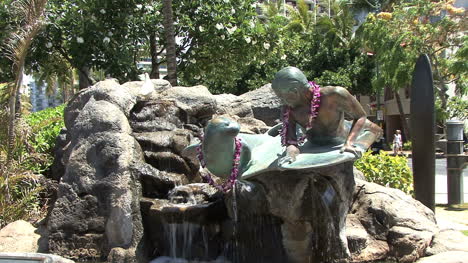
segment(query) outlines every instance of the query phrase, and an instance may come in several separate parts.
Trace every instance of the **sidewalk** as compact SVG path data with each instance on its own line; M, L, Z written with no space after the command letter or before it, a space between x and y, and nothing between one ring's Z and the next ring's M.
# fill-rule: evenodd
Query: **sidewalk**
M454 209L446 206L442 206L438 205L435 212L436 218L438 224L441 229L453 229L463 231L468 231L468 205L465 204L466 207L461 209Z
M468 168L464 170L463 174L465 203L455 208L447 206L447 185L446 162L445 157L443 153L436 153L435 196L436 208L435 213L438 224L442 229L454 229L468 232ZM403 151L404 155L408 158L408 163L410 167L412 167L411 160L411 151ZM393 156L393 151L386 151L387 154Z

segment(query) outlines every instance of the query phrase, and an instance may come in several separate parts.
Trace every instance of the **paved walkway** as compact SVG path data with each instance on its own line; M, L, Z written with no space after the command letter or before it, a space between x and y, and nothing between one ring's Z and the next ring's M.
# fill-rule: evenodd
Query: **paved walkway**
M468 168L463 171L464 204L460 206L460 209L455 209L447 206L447 168L446 170L447 161L445 157L441 155L436 156L435 187L436 216L438 225L443 229L448 228L468 231ZM412 166L411 152L405 152L405 155L408 156L408 163L411 168Z
M446 170L447 160L442 154L436 154L435 189L435 194L436 210L435 212L438 225L443 229L447 228L468 231L468 168L463 171L464 204L460 205L460 209L455 209L447 206L447 168ZM408 158L408 165L412 168L411 151L404 151L404 155ZM392 151L386 151L388 154L393 155Z

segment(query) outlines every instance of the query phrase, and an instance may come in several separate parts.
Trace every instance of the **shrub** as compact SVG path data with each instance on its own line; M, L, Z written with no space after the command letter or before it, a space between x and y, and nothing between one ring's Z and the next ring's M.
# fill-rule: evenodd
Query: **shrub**
M63 116L65 104L63 104L54 108L49 108L38 112L32 113L26 116L26 120L27 124L31 127L33 135L31 139L32 145L37 152L42 153L51 153L55 145L55 141L60 131L64 126L64 121Z
M408 151L412 149L412 142L410 141L408 141L404 143L403 146L403 150Z
M407 163L407 159L405 157L391 156L381 150L380 155L372 155L370 151L367 151L363 157L355 162L355 167L363 173L368 181L394 188L399 189L408 194L411 194L413 190L412 184L413 180L411 170Z
M19 166L17 162L14 160L7 165L0 166L0 228L11 222L22 219L30 221L35 218L39 218L45 214L45 208L41 209L39 205L39 194L42 189L38 181L38 176L30 172ZM0 156L0 163L5 164L6 160L2 158L6 157L1 155Z
M33 152L37 154L33 158L29 158L25 163L26 167L27 168L39 174L49 168L53 161L54 156L53 151L55 145L56 139L64 125L63 115L65 104L54 108L50 108L37 112L25 116L26 123L30 128L30 135L26 143L31 149L29 149L29 153Z
M12 159L8 164L6 159L7 147L7 136L8 112L4 109L0 109L0 227L11 222L21 219L26 220L30 220L42 216L45 212L45 207L41 208L40 201L40 193L44 190L39 182L40 174L48 169L53 161L53 150L56 138L64 125L63 117L64 105L55 108L51 108L38 112L26 115L22 118L16 119L14 146L12 150Z

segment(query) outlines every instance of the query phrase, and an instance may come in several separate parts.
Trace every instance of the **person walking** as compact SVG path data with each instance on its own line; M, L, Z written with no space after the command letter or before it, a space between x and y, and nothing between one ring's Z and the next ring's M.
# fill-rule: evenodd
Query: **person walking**
M402 147L403 143L402 142L401 132L400 130L396 130L396 133L394 134L393 145L393 150L395 157L398 153L403 154Z

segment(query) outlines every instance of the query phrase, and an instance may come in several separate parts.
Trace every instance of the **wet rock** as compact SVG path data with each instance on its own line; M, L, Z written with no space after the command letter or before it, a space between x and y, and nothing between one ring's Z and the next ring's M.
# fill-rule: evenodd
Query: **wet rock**
M346 234L348 242L348 246L351 253L350 262L368 262L387 258L389 253L390 249L386 241L378 240L368 234L366 230L362 225L358 217L354 214L348 214L346 221Z
M293 171L273 172L251 178L251 183L263 189L264 197L267 201L265 207L257 212L258 217L264 215L272 220L280 219L281 243L288 257L287 262L302 262L306 259L318 262L336 262L346 259L349 254L345 232L345 222L354 189L354 179L352 163L348 162L331 167L307 171ZM248 207L257 204L239 201L237 203L239 220L245 221L243 213L247 211L255 213L255 209ZM243 192L236 193L236 200L242 200ZM227 207L233 207L232 200L231 204L227 203ZM251 191L245 191L245 194L251 195ZM272 229L277 229L277 226L272 226ZM276 246L270 243L270 247Z
M146 151L145 156L146 162L150 164L159 170L173 173L184 174L188 176L192 176L198 172L198 167L191 166L184 158L178 155L171 152L152 152Z
M180 224L185 223L195 223L203 225L210 224L220 221L226 214L224 204L219 200L212 202L206 202L199 204L184 203L180 204L173 203L166 199L158 199L142 198L141 201L142 211L145 216L145 220L149 220L156 227L160 227L164 224L169 223L176 223Z
M468 237L459 231L450 229L446 229L437 233L434 237L430 246L426 251L426 255L429 256L449 251L461 251L468 252Z
M215 188L205 183L197 183L193 184L190 184L178 186L169 192L168 198L172 203L176 203L201 204L215 201L220 200L223 198L222 194Z
M192 132L186 130L180 129L176 129L178 130L168 131L149 132L141 133L134 133L133 135L139 143L144 151L150 151L154 152L163 151L168 151L180 154L185 147L189 146L192 136L193 138Z
M355 254L359 255L362 251L364 249L368 246L370 236L369 235L356 216L351 214L346 217L346 234L348 242L348 246L350 250L351 254Z
M23 220L18 220L7 225L0 230L0 252L29 252L34 253L38 251L38 243L40 235L35 233L36 228L29 223Z
M159 251L158 256L163 256L180 257L188 259L206 260L207 261L212 260L218 257L223 245L221 238L218 222L226 218L225 208L223 202L219 200L212 202L204 202L200 204L174 204L168 200L141 198L141 205L144 220L145 230L150 240L149 251Z
M274 93L271 87L270 83L259 88L241 95L242 100L247 103L250 103L252 108L253 113L253 117L264 122L269 126L273 126L276 125L280 118L281 112L281 106L282 104L280 100Z
M170 173L171 172L160 171L150 165L145 163L135 168L138 175L139 175L142 186L142 192L144 197L161 198L167 198L168 194L176 185L180 185L187 184L188 180L186 176L182 174Z

